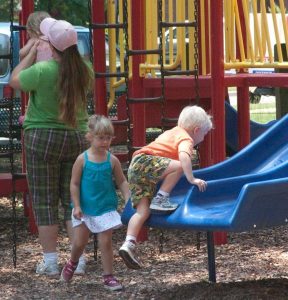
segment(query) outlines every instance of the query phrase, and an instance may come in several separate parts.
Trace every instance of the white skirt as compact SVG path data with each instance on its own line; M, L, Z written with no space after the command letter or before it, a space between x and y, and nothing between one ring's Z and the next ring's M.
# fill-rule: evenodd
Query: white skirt
M122 226L121 218L119 213L116 211L107 212L100 216L95 216L85 215L80 219L82 220L76 219L73 215L73 210L72 213L72 227L80 226L83 222L92 233L98 233L106 231L110 229L116 229Z

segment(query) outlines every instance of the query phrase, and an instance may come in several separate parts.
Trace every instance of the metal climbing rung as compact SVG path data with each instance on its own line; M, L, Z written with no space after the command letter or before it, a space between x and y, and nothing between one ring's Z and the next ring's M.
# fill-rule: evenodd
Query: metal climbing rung
M12 27L12 31L17 31L26 30L26 26L22 25L17 25L13 24Z
M8 159L12 158L13 154L13 152L6 152L4 153L0 153L0 158L10 158Z
M142 50L141 50L142 49L138 50L128 50L127 53L128 56L139 55L143 55L156 54L160 55L161 54L161 50L159 49Z
M140 147L136 146L138 147L134 146L133 147L129 147L129 150L134 152L135 151L139 150L143 147L139 146Z
M11 130L14 131L18 131L22 129L22 125L17 125L13 124L11 127Z
M27 178L26 177L26 173L13 173L12 176L13 180L18 180Z
M129 75L125 72L108 73L104 72L106 73L100 72L95 72L94 75L95 73L95 78L102 78L106 77L104 78L113 77L117 78L120 77L125 77Z
M0 55L0 59L8 59L12 58L12 55L10 54L4 54L6 55L2 54L4 55Z
M174 124L177 123L178 119L176 118L162 118L162 124L165 126L169 126Z
M5 108L9 108L9 109L13 107L13 101L4 101L6 102L1 101L0 104L0 108L4 109Z
M160 22L160 28L163 27L161 28L177 27L192 27L196 28L197 27L197 23L196 21L192 21L190 22Z
M176 71L172 70L164 70L162 71L164 76L172 76L181 75L185 75L189 76L190 75L194 75L194 76L198 74L198 70L174 70Z
M130 121L127 119L123 120L112 120L112 124L115 125L121 126L125 126L129 125Z
M97 23L92 23L91 26L92 29L107 29L105 28L109 29L113 28L115 29L120 28L124 28L124 24L122 23L116 23L112 24L104 23L103 24Z
M164 98L162 97L164 96L158 96L160 97L146 98L127 98L127 102L130 104L131 103L162 103Z

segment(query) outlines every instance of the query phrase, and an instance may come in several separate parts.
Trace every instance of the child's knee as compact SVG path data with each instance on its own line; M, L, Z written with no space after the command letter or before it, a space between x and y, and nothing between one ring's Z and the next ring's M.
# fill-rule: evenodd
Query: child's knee
M73 241L73 246L72 246L75 250L79 251L77 250L81 250L84 249L87 243L81 239L79 239L75 238Z

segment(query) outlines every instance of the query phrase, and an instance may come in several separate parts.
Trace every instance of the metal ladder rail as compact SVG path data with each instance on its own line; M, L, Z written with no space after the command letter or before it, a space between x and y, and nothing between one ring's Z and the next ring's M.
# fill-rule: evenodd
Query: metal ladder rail
M194 0L194 21L188 22L168 22L162 21L162 17L163 13L162 8L162 0L158 0L158 5L159 9L158 13L159 27L159 31L160 43L159 48L161 48L160 62L162 94L164 101L165 99L165 77L181 75L188 76L194 75L195 81L196 104L199 104L200 97L199 96L199 83L198 76L199 78L198 59L198 5L197 0ZM163 53L162 51L163 47L163 40L162 29L170 28L172 27L195 28L194 37L194 57L195 63L194 70L164 70ZM177 123L178 118L171 118L165 116L165 108L163 104L162 111L162 116L161 120L162 124L162 129L173 126ZM160 252L162 252L164 235L161 230L159 238L160 244ZM196 244L198 251L200 248L200 232L196 232ZM198 160L200 160L199 150L196 148Z

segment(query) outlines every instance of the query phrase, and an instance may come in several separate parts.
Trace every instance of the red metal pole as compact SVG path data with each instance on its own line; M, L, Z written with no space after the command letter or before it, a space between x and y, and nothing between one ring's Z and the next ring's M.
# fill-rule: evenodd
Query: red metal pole
M145 49L145 0L132 0L131 3L131 49L136 50ZM144 146L146 142L146 131L145 108L145 104L134 104L131 106L133 126L132 137L132 146ZM132 73L133 75L131 83L131 96L134 98L139 98L144 97L143 79L139 75L139 64L145 61L145 56L141 55L136 55L138 56L133 56L132 63ZM148 239L147 228L143 227L140 232L137 238L138 242L144 241Z
M29 216L29 229L31 234L37 234L38 232L37 226L35 222L35 219L32 207L32 199L28 192L23 193L24 211L25 216ZM26 25L28 17L34 10L34 0L26 0L22 2L22 9L19 14L19 25ZM21 92L21 114L24 115L25 113L29 98L27 93ZM27 40L27 32L22 30L20 33L20 49L24 46ZM26 173L26 161L25 157L24 146L22 148L22 171ZM22 145L24 145L23 134L21 138Z
M211 104L212 112L215 128L212 132L212 151L215 163L223 161L226 155L225 144L225 107L224 103L225 93L224 74L223 39L223 0L215 0L211 2L211 20L210 22L211 26L210 30L211 34L211 45L213 45L211 60ZM213 234L214 238L215 244L223 244L227 243L227 234L223 232Z
M211 61L211 95L212 101L211 105L213 118L215 126L215 128L212 133L212 150L214 154L215 163L223 161L225 158L225 110L224 101L225 95L224 72L223 42L223 0L215 0L211 2L211 44L214 45L212 50Z
M93 63L95 72L99 72L104 73L106 72L106 66L105 33L105 29L93 29L92 40L93 38L93 59L94 59ZM105 78L96 78L94 82L94 98L95 110L98 114L107 115L107 110L106 87L106 82ZM92 13L92 23L96 23L103 24L105 23L105 9L104 0L92 0L91 8L92 10L91 15Z
M243 148L250 143L250 114L249 91L249 86L242 86L237 88L237 100L238 122L238 150ZM243 9L242 1L238 0L239 14L240 21L245 51L247 52L247 43L246 34L245 21ZM238 49L238 56L239 54L239 46ZM244 71L240 70L240 73Z
M208 0L201 2L197 0L198 2L199 11L197 20L198 24L198 33L199 41L198 45L199 61L199 75L208 74L210 73L210 49L209 41L210 37L209 32L209 19ZM211 134L208 134L204 141L200 144L200 152L201 162L200 160L201 165L200 166L201 168L209 166L213 164L213 159L211 151ZM201 5L203 5L204 13L205 34L203 37L201 34L201 14L200 16ZM203 96L201 99L200 104L204 109L210 113L211 109L211 101L203 101ZM203 38L206 46L205 57L202 56L202 40ZM203 62L205 58L206 64L205 70L203 70Z

